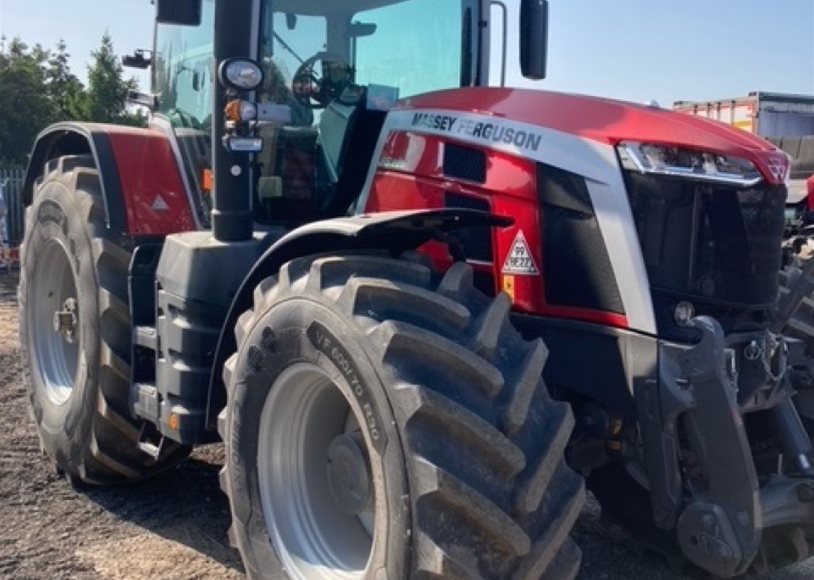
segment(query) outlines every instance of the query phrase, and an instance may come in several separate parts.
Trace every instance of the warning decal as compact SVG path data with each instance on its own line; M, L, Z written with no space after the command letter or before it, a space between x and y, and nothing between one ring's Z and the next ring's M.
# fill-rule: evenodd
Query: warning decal
M153 211L168 211L170 208L164 198L159 194L154 200L152 207Z
M503 290L511 299L514 303L516 298L515 285L515 277L512 275L503 275Z
M519 230L516 236L511 249L505 261L502 271L505 274L528 275L538 275L539 271L522 230Z

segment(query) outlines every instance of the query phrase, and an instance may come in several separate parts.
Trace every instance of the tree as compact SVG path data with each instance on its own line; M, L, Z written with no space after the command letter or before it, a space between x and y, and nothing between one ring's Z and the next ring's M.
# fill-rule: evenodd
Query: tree
M50 55L46 72L49 93L57 112L59 118L65 120L72 120L80 118L83 112L81 108L84 91L84 87L77 77L71 71L69 65L70 55L67 51L67 46L64 40L60 39L54 52Z
M88 69L88 90L70 70L67 44L61 39L52 53L37 43L32 48L17 37L9 41L0 36L0 164L25 164L37 134L51 123L63 120L77 120L135 125L144 125L145 118L139 111L130 112L126 102L128 91L137 89L136 79L124 80L122 68L114 52L111 37L105 34L98 50L92 53L92 63Z
M83 119L98 122L133 125L143 125L145 119L141 113L129 111L127 107L127 96L130 91L137 90L138 86L136 79L124 79L123 69L114 51L112 40L109 34L105 33L102 39L100 48L92 53L93 62L88 68L88 86L80 107Z
M49 54L42 46L36 45L32 48L16 37L7 44L4 38L0 44L0 160L9 163L24 164L36 136L44 127L58 119L58 112L48 92L46 70Z

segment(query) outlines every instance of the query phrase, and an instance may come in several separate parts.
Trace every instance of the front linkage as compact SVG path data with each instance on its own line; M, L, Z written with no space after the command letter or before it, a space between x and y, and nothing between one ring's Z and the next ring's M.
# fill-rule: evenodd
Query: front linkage
M809 463L813 447L795 406L795 387L800 375L794 370L802 343L771 332L784 327L796 308L788 300L802 301L812 290L810 265L781 303L772 330L727 336L718 322L710 317L697 317L690 324L701 333L701 341L689 348L661 342L658 381L642 381L635 386L654 525L662 530L674 530L683 553L691 562L721 577L733 577L749 571L761 572L810 557L814 552L814 471Z

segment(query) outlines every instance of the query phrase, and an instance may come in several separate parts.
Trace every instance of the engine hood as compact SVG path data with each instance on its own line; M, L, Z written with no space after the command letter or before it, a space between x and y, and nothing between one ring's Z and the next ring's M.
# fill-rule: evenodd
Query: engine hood
M769 183L784 184L790 163L787 155L772 144L751 134L718 122L654 107L594 97L523 89L481 88L466 88L427 94L403 100L398 106L399 110L427 109L479 114L521 122L569 134L613 146L623 141L635 141L697 149L748 159L756 165Z

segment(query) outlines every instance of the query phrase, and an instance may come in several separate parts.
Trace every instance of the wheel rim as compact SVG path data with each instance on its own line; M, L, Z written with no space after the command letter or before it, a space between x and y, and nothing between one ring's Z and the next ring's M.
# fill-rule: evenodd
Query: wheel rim
M58 240L48 240L38 259L32 282L29 286L29 350L35 353L34 364L44 385L48 398L56 405L65 405L72 393L79 364L80 327L75 276L66 249Z
M309 363L299 363L285 370L275 382L263 408L258 449L259 482L264 516L272 540L287 572L296 579L354 579L363 577L371 557L375 534L375 488L366 444L359 428L359 421L342 391L322 369Z

